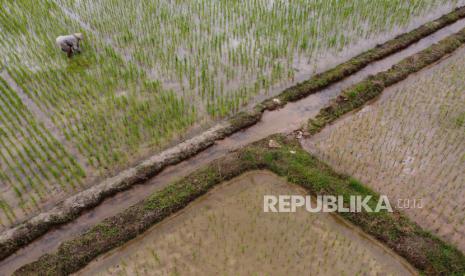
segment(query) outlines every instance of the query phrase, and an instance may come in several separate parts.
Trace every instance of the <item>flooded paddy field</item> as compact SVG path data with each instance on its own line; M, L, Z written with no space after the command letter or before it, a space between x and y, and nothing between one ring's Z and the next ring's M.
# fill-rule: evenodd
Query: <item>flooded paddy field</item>
M352 175L381 194L388 195L415 222L465 251L465 210L464 206L465 190L465 97L463 76L465 72L465 49L461 48L454 54L435 65L410 77L406 80L387 89L378 100L355 113L344 117L315 136L302 142L306 149L328 163L338 171Z
M43 254L52 252L62 242L83 233L98 222L115 215L146 197L147 195L158 191L173 181L183 177L214 160L226 155L231 151L235 150L275 133L281 132L288 133L300 128L310 118L314 116L333 98L339 95L341 91L366 78L371 74L377 73L387 69L406 57L424 49L429 46L462 29L465 25L464 19L442 29L430 36L424 38L405 49L373 63L351 76L301 100L293 103L289 103L281 109L272 111L266 111L259 122L253 126L230 136L221 141L217 141L214 145L193 157L174 166L170 166L165 169L157 176L140 185L135 185L130 189L119 193L105 200L98 206L85 212L73 221L50 231L27 246L19 250L14 254L0 263L0 266L8 267L13 270L38 258ZM0 269L0 273L5 270Z
M0 21L1 86L10 96L1 98L2 132L0 136L1 230L5 229L53 205L66 197L92 185L139 160L183 138L194 129L203 129L253 103L258 98L279 92L282 88L291 85L384 41L452 10L462 1L415 1L406 5L404 1L384 1L377 3L369 1L334 2L324 1L247 1L243 3L226 1L163 1L141 2L44 0L36 1L2 1ZM54 44L56 36L78 31L84 33L83 53L68 60Z
M263 213L263 195L306 195L305 189L289 184L283 179L267 171L252 171L219 186L192 203L188 207L155 226L136 239L96 259L75 275L170 275L174 274L187 275L253 275L257 273L261 275L274 274L306 274L310 271L322 275L416 275L416 271L402 259L388 249L353 226L330 214L312 214L301 209L295 213Z

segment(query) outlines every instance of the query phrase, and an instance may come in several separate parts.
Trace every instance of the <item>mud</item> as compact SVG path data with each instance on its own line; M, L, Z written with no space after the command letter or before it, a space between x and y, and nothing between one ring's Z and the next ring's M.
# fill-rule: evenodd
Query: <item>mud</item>
M350 113L339 119L316 135L301 142L304 148L330 164L340 172L352 175L377 191L387 195L396 201L408 198L422 200L421 208L405 208L403 212L418 224L465 251L465 232L463 203L464 193L462 185L465 177L463 170L464 161L462 157L465 152L463 128L454 123L454 118L464 110L463 83L460 77L454 77L463 74L465 49L463 46L451 56L407 79L384 90L379 98L356 113ZM442 115L441 109L447 105L447 116Z
M67 152L76 158L77 163L88 172L91 173L92 169L87 164L84 157L77 149L74 144L67 140L60 129L53 123L49 115L39 107L17 83L6 70L0 72L0 76L18 96L37 122L42 124L49 132L55 140L62 144ZM47 209L46 206L53 206L63 198L66 194L63 190L56 189L53 193L49 195L49 198L42 200L39 204L40 208ZM4 192L4 198L8 198L8 202L17 202L18 200L11 187L8 187ZM17 203L14 207L17 221L22 221L28 218L28 214L23 213ZM11 160L13 164L18 162L18 160ZM22 177L26 178L26 176L19 173ZM32 160L27 160L32 164ZM89 182L92 177L88 177ZM4 230L2 225L0 230ZM19 138L24 140L24 137ZM6 173L9 173L8 169ZM10 175L12 179L14 178Z
M237 133L204 152L195 159L180 165L180 169L190 162L204 164L233 149L265 137L271 133L286 131L296 127L300 127L302 122L310 116L315 115L321 107L325 105L333 95L340 93L340 87L330 85L358 71L362 73L351 80L347 79L345 85L349 85L373 72L359 71L371 62L381 59L418 41L424 36L432 33L441 28L458 20L465 15L465 7L456 11L453 15L446 16L436 21L419 28L406 35L401 36L351 60L327 72L316 76L305 82L283 92L278 98L280 103L269 99L248 112L244 112L196 137L147 160L138 166L128 170L115 177L65 200L62 204L34 218L26 223L5 232L0 237L1 259L5 258L20 248L45 233L53 227L74 220L82 211L96 206L104 199L130 187L137 183L144 182L168 166L176 164L213 145L216 140L223 139L231 134L256 123L262 118L260 123L244 132ZM39 245L34 250L30 250L26 247L22 251L1 263L2 267L6 264L13 265L20 265L43 254L40 244L45 242L46 238L38 241ZM285 105L291 101L295 101L319 91L328 86L328 91L322 91L319 103L314 103L319 97L313 94L306 102L289 104L284 108L276 112L269 112ZM141 188L132 201L128 200L129 204L146 196L155 185L150 185L150 180L146 186L151 188ZM52 248L61 242L63 237L68 235L55 235L61 239L47 242L47 248ZM121 210L107 205L108 211L101 212L103 219L111 212ZM282 129L275 118L279 118L286 128ZM29 256L27 260L21 257L26 251ZM315 106L310 107L306 104L313 102ZM387 63L383 66L392 66ZM396 62L395 57L391 62ZM301 109L297 109L300 103ZM283 115L287 113L295 115ZM297 118L298 122L293 121Z
M254 273L265 274L304 274L310 270L330 275L365 273L371 274L416 275L415 269L388 248L365 234L364 232L333 215L326 213L313 214L300 210L294 214L263 213L263 195L307 195L306 191L267 171L253 171L221 184L205 195L197 199L186 208L153 227L144 234L120 247L96 259L75 275L147 275L158 273L166 275L175 273L212 275L227 274L249 275ZM312 250L316 246L319 250Z
M310 134L314 134L319 132L326 126L345 114L353 111L379 96L385 88L397 83L405 79L412 74L417 72L435 63L444 58L462 46L465 41L465 28L460 31L421 51L403 60L388 70L376 74L343 91L336 99L332 100L330 104L320 110L317 116L309 120L307 129Z
M304 151L293 136L275 135L226 156L149 196L145 199L115 216L106 219L75 239L62 243L55 252L43 255L39 260L24 266L15 272L16 275L46 274L61 275L78 271L96 257L113 249L136 237L157 223L185 207L194 200L219 184L252 170L265 169L283 177L287 177L289 182L297 184L313 195L336 194L350 195L355 194L369 195L375 198L380 196L354 182L348 177L335 173L332 169ZM456 274L465 273L465 255L435 237L425 232L399 212L389 213L363 213L338 213L343 217L388 246L426 275L436 275L440 272L447 274ZM269 139L275 140L281 147L274 149L268 147ZM370 205L377 203L375 199Z

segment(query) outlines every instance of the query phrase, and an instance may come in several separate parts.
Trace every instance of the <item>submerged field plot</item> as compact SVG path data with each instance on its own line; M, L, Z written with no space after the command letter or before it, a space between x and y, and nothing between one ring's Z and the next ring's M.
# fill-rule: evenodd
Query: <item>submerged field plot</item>
M385 275L416 275L415 270L388 249L330 214L311 214L301 209L296 213L263 213L263 195L306 195L305 189L290 184L270 172L257 171L248 173L223 184L197 200L184 210L151 229L141 237L99 258L77 274L82 275L150 275L154 272L158 275L170 275L174 274L187 275L256 275L306 274L310 271L322 275L375 275L381 273Z
M2 270L15 275L48 274L69 274L84 269L81 273L94 274L99 272L118 274L156 273L165 274L169 271L190 271L209 274L240 270L246 274L262 271L288 271L294 269L298 271L320 271L319 275L327 275L334 271L351 274L359 273L371 275L380 269L396 275L409 271L402 261L377 244L365 239L367 233L404 258L423 275L462 275L465 271L465 256L458 250L421 228L400 212L377 212L338 213L335 217L325 213L313 214L300 209L297 213L263 213L263 193L279 194L343 195L345 204L349 205L349 195L372 196L367 205L374 207L378 204L379 195L351 177L337 173L302 148L296 135L287 135L274 135L233 152L201 168L158 191L120 213L104 220L82 234L60 244L56 250L22 266L6 267ZM284 179L280 179L268 173L245 181L234 182L235 178L249 172L256 172L257 169L270 171ZM273 139L280 147L269 147L269 139ZM360 228L348 227L347 220ZM229 185L220 185L229 180L233 180ZM292 186L286 183L292 183L302 187ZM139 239L128 242L140 235ZM105 256L112 249L116 250Z
M458 246L461 250L465 252L465 210L464 205L465 191L463 185L465 181L465 82L463 78L465 71L464 48L438 64L413 76L397 85L387 89L379 100L356 113L342 119L304 143L305 147L340 171L354 176L378 192L390 196L394 201L406 199L421 201L422 208L408 208L403 210L417 223Z
M465 79L465 6L444 14L463 2L440 0L387 1L253 0L138 1L38 0L21 0L0 2L0 275L142 275L302 274L339 275L465 275L465 189ZM395 210L327 213L311 213L302 208L293 213L264 213L264 195L291 195L336 196L345 207L352 206L354 195L363 198L372 211L383 194L387 196ZM54 45L55 36L78 31L84 33L83 53L69 58Z
M207 124L234 113L261 95L265 95L334 64L377 43L452 10L458 1L439 0L435 1L312 1L112 1L21 0L0 2L0 56L2 87L16 99L19 121L12 120L13 112L5 107L0 114L9 127L1 133L1 223L4 228L56 203L75 191L86 187L179 139L195 126L202 128ZM83 54L68 60L54 44L56 36L77 31L84 33ZM335 57L329 64L324 63L330 55ZM11 142L21 146L11 149Z

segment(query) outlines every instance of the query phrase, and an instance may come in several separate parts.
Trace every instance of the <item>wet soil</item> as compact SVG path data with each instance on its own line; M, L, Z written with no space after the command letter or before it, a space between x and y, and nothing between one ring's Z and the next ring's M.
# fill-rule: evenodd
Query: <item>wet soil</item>
M186 208L158 224L136 239L96 259L75 275L131 275L170 274L175 273L213 275L234 273L242 275L258 273L262 274L304 274L310 270L327 275L355 274L416 275L416 271L402 258L352 225L333 215L322 213L309 213L301 209L294 213L263 213L263 195L306 195L305 189L289 184L283 179L267 171L252 171L222 184L192 203Z
M465 27L465 19L443 29L429 37L423 39L407 48L380 61L375 62L352 76L302 100L294 103L288 103L284 108L274 111L265 111L260 122L246 130L236 133L225 139L218 142L213 146L194 157L177 165L168 167L159 174L142 185L135 185L132 189L119 193L115 196L104 201L97 207L83 214L72 222L56 228L0 263L0 271L5 267L17 268L36 259L44 253L53 251L62 241L67 240L83 232L96 223L121 211L144 198L149 194L162 188L172 181L186 175L203 165L226 154L230 151L278 132L290 132L299 128L308 118L317 114L319 110L327 104L330 99L338 95L342 90L374 73L385 70L412 53L419 51L436 42L459 29Z
M410 199L411 205L403 210L412 220L465 252L465 219L463 205L463 164L464 149L463 144L463 128L457 127L453 122L458 110L463 110L463 100L457 99L453 103L449 98L462 92L452 92L463 88L461 83L447 82L453 79L441 74L459 74L465 50L463 46L450 56L397 84L385 89L379 98L356 112L349 113L310 138L302 140L302 146L308 151L328 163L337 171L354 176L376 191L389 196L397 204L398 200ZM449 114L444 121L437 121L444 106ZM412 206L413 200L421 201L421 206ZM428 83L429 79L434 79L436 83ZM428 87L423 91L418 88L423 86Z

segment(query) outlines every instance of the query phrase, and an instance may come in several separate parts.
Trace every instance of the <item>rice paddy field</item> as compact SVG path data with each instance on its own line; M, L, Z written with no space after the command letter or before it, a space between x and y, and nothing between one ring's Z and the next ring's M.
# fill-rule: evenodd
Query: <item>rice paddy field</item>
M465 7L351 60L355 56L465 5L465 0L153 0L147 1L125 0L0 0L0 274L155 275L433 275L465 272L465 58ZM387 195L395 212L309 213L302 208L290 213L264 213L264 195L303 195L314 194ZM56 36L83 33L82 51L69 58L55 43ZM160 155L153 156L206 130L210 131ZM295 85L344 62L341 66L300 85ZM251 113L241 113L270 98Z
M458 1L432 0L332 1L309 0L289 1L248 0L244 1L217 0L176 1L156 0L150 1L24 0L12 1L2 0L0 4L0 191L0 229L5 229L52 206L70 195L90 186L147 156L167 147L200 129L204 129L254 103L258 98L270 96L284 88L338 63L368 48L448 12L458 5ZM68 60L55 45L56 36L75 32L84 32L83 53Z
M358 230L327 213L311 214L301 209L296 213L263 213L263 196L273 194L306 195L302 188L290 184L268 171L253 171L222 184L194 202L187 208L157 225L135 240L98 258L76 275L260 275L307 274L310 270L316 275L416 275L415 271L401 259L380 244Z
M406 207L403 211L420 225L465 251L465 190L463 186L465 181L465 82L463 78L465 71L465 49L461 48L457 53L428 69L408 78L407 80L387 89L379 100L352 115L345 117L304 143L305 147L339 171L352 175L381 194L388 195L392 200L415 199L420 202L421 208Z

